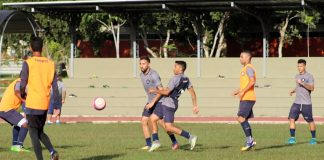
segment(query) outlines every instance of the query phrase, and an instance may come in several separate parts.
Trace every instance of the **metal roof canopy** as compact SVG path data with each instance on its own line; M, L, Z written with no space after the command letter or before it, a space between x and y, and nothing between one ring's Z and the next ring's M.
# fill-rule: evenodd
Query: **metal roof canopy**
M44 13L55 16L67 14L70 18L69 20L73 27L71 27L71 38L73 42L73 34L75 30L74 26L75 26L73 19L71 15L79 13L94 13L98 12L117 13L152 12L174 11L179 12L183 12L200 13L204 11L212 11L235 10L248 14L256 18L261 24L263 32L263 77L266 77L266 60L268 48L268 43L266 34L264 21L258 13L261 13L267 10L295 10L319 8L320 10L324 5L324 0L216 0L142 0L86 0L84 1L63 1L41 2L27 2L7 3L3 3L3 5L22 10L30 9L29 12L37 12ZM197 37L197 48L197 77L200 77L201 73L201 69L200 58L202 50L201 43L201 38L199 34ZM132 41L132 47L134 63L134 77L137 77L137 66L135 50L136 52L136 42ZM71 42L71 51L70 72L73 78L73 60L75 49L74 51L75 46Z

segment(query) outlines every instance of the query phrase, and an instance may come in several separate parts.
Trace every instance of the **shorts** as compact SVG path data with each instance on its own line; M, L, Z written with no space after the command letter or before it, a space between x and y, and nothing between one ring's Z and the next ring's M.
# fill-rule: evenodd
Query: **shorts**
M176 110L177 112L177 108L172 108L162 105L162 107L161 107L163 111L163 118L165 123L174 123L175 115Z
M159 117L159 119L163 119L163 106L161 102L160 102L156 104L155 107L153 111L153 113Z
M27 123L27 120L19 113L15 110L10 110L6 112L0 112L0 117L10 124L16 126L20 127L25 123Z
M44 113L40 115L36 115L26 114L26 117L28 122L28 126L32 128L41 128L41 130L44 126L47 118L47 112L45 111Z
M299 104L293 103L293 105L291 107L288 118L291 119L295 119L293 120L297 121L301 113L305 120L305 121L309 123L314 121L312 111L312 105L310 104L311 105Z
M54 103L51 101L49 106L48 113L49 114L53 115L54 111L54 109L58 109L61 110L62 106L62 104L59 104L59 106L54 106Z
M159 102L155 104L152 108L148 109L147 110L146 106L148 103L145 105L143 110L142 115L144 117L150 117L153 112L155 108L159 103Z
M253 107L255 103L255 101L248 101L242 100L241 102L240 100L239 108L239 112L238 110L237 116L240 116L245 118L246 119L253 118L254 116L253 111Z

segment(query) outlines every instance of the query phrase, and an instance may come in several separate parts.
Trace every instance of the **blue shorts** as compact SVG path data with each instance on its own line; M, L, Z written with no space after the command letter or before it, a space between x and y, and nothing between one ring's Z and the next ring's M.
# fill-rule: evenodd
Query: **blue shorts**
M175 112L177 111L177 107L175 108L171 108L162 104L163 103L159 103L159 105L157 105L154 111L154 114L158 116L160 119L164 119L164 122L169 123L173 123L175 118Z
M253 111L253 107L255 103L255 101L248 101L242 100L241 102L240 100L239 108L239 112L238 110L237 116L239 116L243 117L247 119L255 117L254 116Z
M11 109L13 110L10 110L6 112L1 111L0 113L0 117L10 124L13 125L18 126L19 122L20 122L25 118L22 115L15 110Z
M289 117L287 118L291 119L295 119L293 120L297 121L301 113L305 120L305 121L309 123L314 121L312 111L312 105L299 104L293 103L293 105L292 105L289 113Z
M49 114L53 115L54 111L54 109L58 109L61 110L62 106L62 104L59 104L59 106L54 106L54 104L51 100L50 103L48 111L48 115Z
M150 117L151 115L154 111L156 107L157 106L161 105L159 104L160 102L156 103L152 108L148 109L147 110L146 106L148 103L145 105L143 110L142 115L144 117Z

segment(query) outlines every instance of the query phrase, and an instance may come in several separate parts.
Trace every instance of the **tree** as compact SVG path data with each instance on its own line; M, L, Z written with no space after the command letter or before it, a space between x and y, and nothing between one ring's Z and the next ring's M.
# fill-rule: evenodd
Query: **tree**
M210 12L212 19L215 22L219 22L217 31L216 32L214 35L214 38L212 47L209 58L210 57L213 57L216 47L217 44L217 48L216 52L215 57L220 57L221 53L221 51L225 49L227 45L226 46L225 37L225 29L226 23L230 16L230 12L227 11L223 13L221 12Z

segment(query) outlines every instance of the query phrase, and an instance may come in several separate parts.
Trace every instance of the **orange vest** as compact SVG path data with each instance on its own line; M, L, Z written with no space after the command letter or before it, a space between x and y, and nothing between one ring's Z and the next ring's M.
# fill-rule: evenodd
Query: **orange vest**
M26 107L30 109L41 110L48 110L49 103L50 99L50 91L52 84L55 72L55 66L54 62L44 57L33 57L26 60L28 67L29 72L28 79L28 91L26 99Z
M21 104L21 99L15 95L15 87L16 83L20 81L19 77L18 79L15 80L8 86L3 95L3 97L0 103L0 111L2 111L6 112L13 109L15 110L19 108Z
M246 88L249 82L250 77L247 74L247 69L248 67L253 69L254 71L254 79L256 82L256 75L255 70L252 64L248 64L242 68L240 74L240 91L241 91ZM254 86L253 86L248 90L247 90L243 96L242 95L241 100L254 101L256 101L256 97L254 89Z

